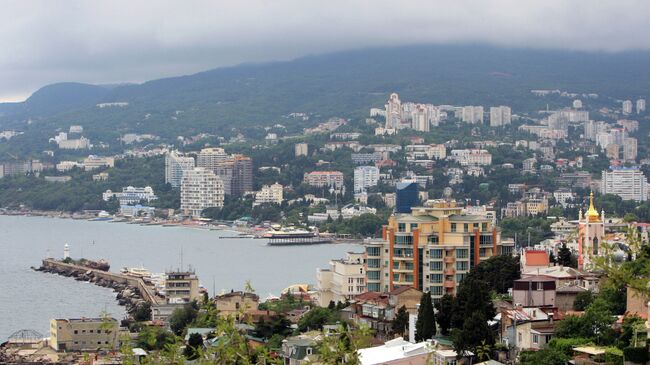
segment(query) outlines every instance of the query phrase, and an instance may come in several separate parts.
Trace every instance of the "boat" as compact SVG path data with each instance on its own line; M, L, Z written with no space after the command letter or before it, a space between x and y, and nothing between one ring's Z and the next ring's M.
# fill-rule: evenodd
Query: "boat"
M125 267L120 271L124 274L130 276L141 278L147 277L151 277L151 273L141 265L141 267L137 268L138 267L131 268Z
M261 237L268 239L268 245L306 245L311 244L332 243L332 238L321 236L318 231L309 231L302 229L274 229L263 235Z

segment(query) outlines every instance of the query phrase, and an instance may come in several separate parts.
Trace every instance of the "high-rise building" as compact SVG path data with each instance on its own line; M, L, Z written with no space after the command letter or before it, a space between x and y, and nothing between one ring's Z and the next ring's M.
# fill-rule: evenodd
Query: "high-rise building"
M483 106L463 106L461 110L461 118L460 118L463 122L472 124L479 123L483 123L484 117L484 110Z
M418 183L415 181L404 181L396 184L396 198L395 213L411 213L411 208L417 205L419 200L418 191Z
M215 172L220 163L228 159L229 157L225 152L223 148L212 147L202 149L197 156L196 166L199 167L205 168L208 170Z
M201 295L199 289L199 280L194 271L192 269L185 271L186 270L166 271L165 288L166 298L168 302L173 304L186 303L199 299Z
M617 195L624 200L646 201L648 198L648 182L646 177L642 171L637 167L616 167L612 166L609 170L602 171L601 186L601 194L612 194Z
M193 157L189 156L181 156L177 151L172 151L166 155L165 160L165 182L170 184L174 188L180 187L184 170L185 171L191 169L195 167L195 161Z
M622 102L622 110L623 114L627 115L632 114L632 101L630 100L626 100Z
M415 130L425 132L429 132L430 128L430 121L429 112L425 105L417 104L416 109L411 113L412 119L412 128Z
M294 147L296 157L303 156L308 156L308 144L306 143L296 143Z
M623 158L627 161L635 161L637 157L637 139L635 138L629 137L624 139L623 150Z
M645 112L646 110L646 100L644 99L638 99L636 102L636 110L637 114L641 114Z
M401 287L413 287L419 290L430 292L435 301L445 294L455 295L458 286L471 268L495 255L509 253L511 246L504 247L501 243L499 233L493 225L493 220L484 215L464 215L462 208L450 201L429 201L422 207L414 207L411 214L396 214L390 217L388 223L382 230L382 242L371 242L366 245L367 283L368 290L386 292Z
M511 124L511 108L507 106L501 106L497 107L490 107L490 127L498 127Z
M379 169L374 166L360 166L355 168L354 173L354 193L359 193L364 192L367 188L372 187L377 185L379 180Z
M385 106L386 112L386 123L385 125L386 129L396 129L400 128L401 124L402 116L402 111L401 102L397 93L392 93L389 98Z
M253 188L253 175L252 170L253 168L252 161L249 157L241 155L233 155L215 163L214 173L222 179L225 195L241 196L248 192L251 192Z
M190 170L184 170L181 187L181 211L186 215L194 217L200 217L203 210L208 208L217 207L223 207L224 195L223 183L220 178L211 171L201 167L197 167Z

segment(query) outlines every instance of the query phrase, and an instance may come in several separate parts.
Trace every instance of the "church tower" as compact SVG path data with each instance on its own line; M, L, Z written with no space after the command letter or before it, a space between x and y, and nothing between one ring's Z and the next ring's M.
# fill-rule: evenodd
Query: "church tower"
M593 192L590 193L590 203L589 208L584 216L581 208L579 215L578 244L578 269L591 269L592 265L592 257L598 256L601 249L602 241L605 234L605 227L604 210L600 215L594 206L593 199Z

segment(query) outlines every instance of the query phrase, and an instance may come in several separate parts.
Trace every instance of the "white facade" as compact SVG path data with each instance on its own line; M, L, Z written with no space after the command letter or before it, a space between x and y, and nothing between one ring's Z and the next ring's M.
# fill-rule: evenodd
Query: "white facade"
M181 209L184 214L194 217L200 217L202 211L207 208L216 207L223 207L224 197L223 181L211 171L201 167L197 167L190 170L184 171L181 186Z
M330 261L329 269L317 269L317 282L318 304L323 307L327 307L330 301L339 302L345 302L357 295L364 293L366 289L364 261L364 257L365 253L356 253L348 252L345 259L334 260Z
M501 106L497 107L490 107L490 127L498 127L511 124L511 116L512 112L510 107L506 106Z
M272 185L264 185L255 195L255 199L254 206L264 204L270 203L277 204L281 204L283 200L283 187L280 183L276 183Z
M179 154L175 150L166 155L165 160L165 182L170 184L174 188L180 187L182 180L183 172L187 170L195 168L195 163L194 158L190 156L186 157Z
M492 156L487 150L475 149L466 149L462 150L451 150L451 154L450 159L454 160L458 162L463 166L474 165L484 166L491 165L492 161Z
M463 106L461 110L461 115L460 119L464 122L473 124L478 123L483 123L484 115L484 110L483 106Z
M80 137L79 139L65 139L58 141L58 147L61 149L74 149L72 150L81 149L89 149L90 147L90 140L84 137Z
M374 166L360 166L354 169L354 192L359 193L365 191L367 187L372 187L377 185L379 180L379 169Z
M637 168L617 167L602 171L601 188L601 193L618 195L624 200L646 201L648 197L648 182L646 176Z
M85 171L89 171L97 168L104 167L114 167L115 159L112 157L104 157L91 155L84 159L83 164Z
M423 132L430 132L430 122L429 111L423 104L418 104L415 109L411 114L412 120L412 129Z
M645 112L646 110L646 100L644 99L638 99L636 102L636 108L637 114L640 114Z
M401 125L402 111L401 102L397 93L392 93L390 96L388 101L385 106L386 112L386 129L399 129Z
M638 139L629 137L624 139L623 150L623 156L626 161L635 161L637 157L637 140Z
M623 114L627 115L632 114L632 101L630 100L626 100L622 102L622 110Z
M121 192L112 192L111 190L107 190L103 193L102 197L104 201L108 201L114 197L118 199L120 205L125 205L136 204L143 200L149 202L158 198L154 193L153 189L149 186L145 187L137 187L129 186L123 188Z

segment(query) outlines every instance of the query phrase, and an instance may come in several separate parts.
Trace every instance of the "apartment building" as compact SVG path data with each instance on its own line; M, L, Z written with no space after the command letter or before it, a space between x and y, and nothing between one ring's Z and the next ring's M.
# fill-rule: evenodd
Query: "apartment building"
M294 152L296 157L303 156L308 156L308 144L306 143L296 143L294 146Z
M342 172L338 171L312 171L314 172L304 173L304 182L310 186L321 187L332 187L336 189L341 189L344 185L344 176Z
M281 204L283 200L283 187L280 183L275 183L271 185L264 185L260 191L256 192L255 196L255 200L253 206L270 203L275 204Z
M512 112L510 107L506 106L500 106L496 107L490 107L490 127L498 127L511 124L511 116Z
M323 307L327 307L330 301L339 302L345 302L353 297L366 291L366 279L364 259L365 252L358 253L348 252L344 259L334 260L330 261L329 268L317 270L317 280L316 289L318 293L318 304Z
M83 160L83 166L85 171L90 171L98 168L105 167L114 167L115 161L114 157L104 157L91 155Z
M463 166L469 166L473 165L484 166L488 166L492 164L492 156L487 150L479 149L456 149L451 151L450 159L456 161Z
M360 193L366 191L367 188L377 186L379 179L379 168L372 166L359 166L354 169L354 193Z
M82 318L72 319L52 319L50 322L50 346L57 351L86 351L109 350L116 350L119 346L118 335L119 325L117 320L113 318Z
M102 197L104 201L108 201L112 198L118 199L120 205L136 204L142 201L149 202L158 199L151 187L137 187L129 186L122 188L122 192L112 192L111 190L107 190L103 193Z
M184 171L181 186L181 210L183 214L195 217L200 217L203 210L207 208L216 207L222 207L224 200L224 189L222 180L211 171L201 167L197 167L190 170Z
M172 151L165 156L165 183L169 184L174 188L179 188L181 185L183 174L184 171L192 169L195 167L195 161L193 157L189 156L184 156L180 154L176 151Z
M196 167L202 167L208 170L215 172L220 163L230 158L223 148L213 147L209 148L204 148L197 154Z
M214 298L215 304L220 316L226 317L228 316L232 316L237 319L241 318L240 314L246 315L249 312L258 310L259 300L259 295L250 292L236 291L232 291L228 293L217 295Z
M624 200L646 201L648 198L648 182L646 177L642 171L637 167L616 167L612 166L609 170L602 171L601 186L601 193L618 195Z
M194 271L192 270L175 270L175 271L166 271L165 289L166 297L168 303L176 304L181 303L187 303L200 298L199 285L199 280Z
M463 213L462 207L457 206L455 201L431 200L421 207L413 207L411 214L396 214L390 217L382 232L383 241L366 243L366 258L368 290L390 291L398 287L408 286L425 291L430 291L434 299L438 299L445 294L455 294L458 285L473 266L495 255L511 253L511 245L501 244L499 231L493 225L493 220L483 215L471 215Z

